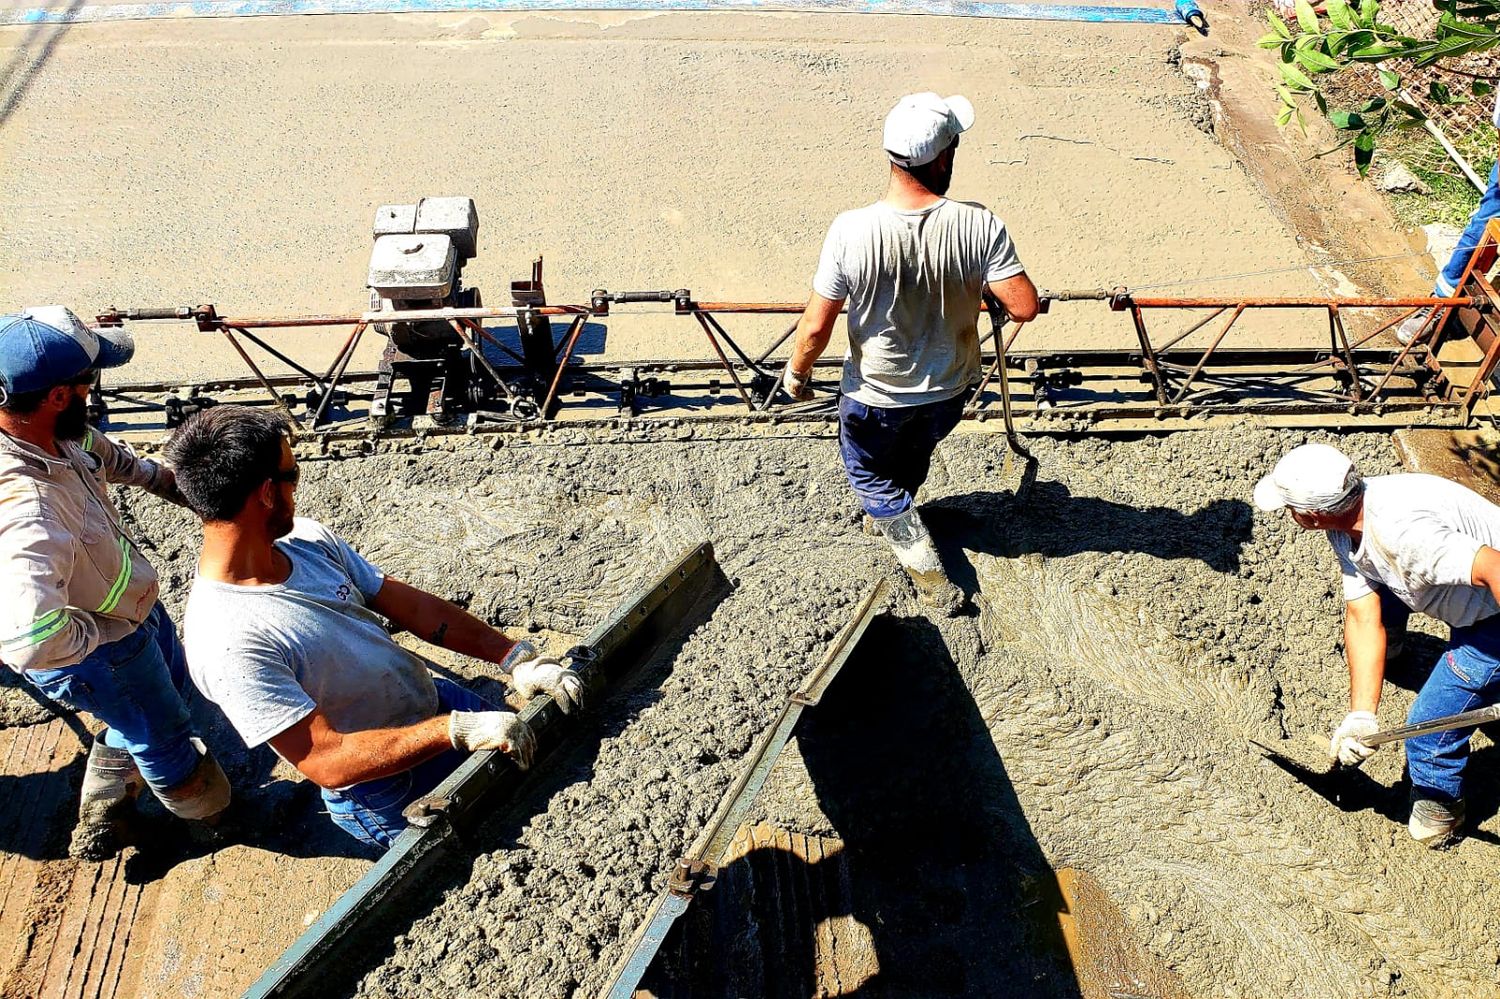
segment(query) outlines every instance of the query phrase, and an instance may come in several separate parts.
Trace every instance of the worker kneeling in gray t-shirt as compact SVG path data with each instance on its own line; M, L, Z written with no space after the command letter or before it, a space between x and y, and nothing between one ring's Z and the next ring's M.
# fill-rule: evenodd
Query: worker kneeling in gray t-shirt
M500 665L521 695L550 694L565 712L579 704L583 687L577 674L513 641L448 601L387 576L317 521L296 518L294 493L300 473L288 439L289 425L279 413L222 405L196 414L177 430L165 449L181 490L204 523L204 546L183 624L189 669L200 690L220 707L250 748L266 743L320 787L334 822L363 842L386 847L407 824L401 812L413 800L431 791L474 750L500 750L529 767L535 736L515 713L498 709L462 686L431 674L422 658L394 643L381 618L433 644Z

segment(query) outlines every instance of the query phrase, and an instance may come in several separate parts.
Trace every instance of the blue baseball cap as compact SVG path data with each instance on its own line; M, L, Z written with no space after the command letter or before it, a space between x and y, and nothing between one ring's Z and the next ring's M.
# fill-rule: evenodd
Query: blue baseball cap
M6 396L43 390L69 382L90 369L111 368L126 364L134 354L133 338L123 330L100 331L89 328L72 312L61 305L28 307L17 313L0 316L0 392Z

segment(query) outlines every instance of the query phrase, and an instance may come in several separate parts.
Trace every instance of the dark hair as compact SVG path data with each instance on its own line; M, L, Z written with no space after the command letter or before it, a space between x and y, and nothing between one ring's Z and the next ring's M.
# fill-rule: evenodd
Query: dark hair
M940 186L946 191L942 184L945 177L944 171L938 165L944 155L958 145L959 137L955 136L948 146L943 149L933 160L919 166L899 167L908 173L927 190L936 191Z
M290 433L290 425L283 413L237 405L220 405L193 414L175 431L162 451L175 472L177 486L199 516L208 521L228 521L239 515L253 492L278 472L281 460L281 443Z
M60 387L72 387L86 384L91 385L97 379L97 371L90 367L75 377L44 388L21 393L0 393L4 397L0 402L0 410L23 416L27 416L36 412L54 389Z

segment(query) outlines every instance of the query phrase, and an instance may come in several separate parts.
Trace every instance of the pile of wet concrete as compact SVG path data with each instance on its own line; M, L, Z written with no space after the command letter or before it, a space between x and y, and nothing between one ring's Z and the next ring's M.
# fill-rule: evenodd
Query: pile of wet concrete
M929 623L902 586L884 622L785 756L757 817L777 827L845 843L855 877L849 916L869 926L878 968L868 986L882 994L945 995L1078 993L1064 966L1018 941L1011 924L1050 867L1084 870L1112 896L1137 943L1196 996L1475 995L1496 990L1500 899L1492 817L1500 802L1493 744L1477 736L1471 809L1481 829L1454 851L1431 854L1405 841L1400 753L1383 751L1360 774L1296 776L1259 757L1247 737L1306 745L1343 713L1339 579L1324 540L1248 506L1249 486L1277 455L1310 435L1245 429L1130 440L1035 440L1041 476L1023 504L1007 489L1002 438L959 434L941 448L923 507L959 583L976 595L974 615ZM395 941L373 940L360 995L595 995L672 866L717 804L757 734L819 656L875 575L897 576L879 541L863 535L828 439L697 440L622 442L513 438L432 443L306 462L299 512L326 521L390 573L464 602L481 616L562 642L585 631L654 567L701 538L712 538L730 587L636 682L592 710L585 730L474 843L476 859L451 872ZM184 514L135 497L128 502L175 602L189 580L198 534ZM1382 718L1398 720L1442 644L1420 635L1394 672ZM1383 435L1340 437L1370 475L1397 469L1396 453Z

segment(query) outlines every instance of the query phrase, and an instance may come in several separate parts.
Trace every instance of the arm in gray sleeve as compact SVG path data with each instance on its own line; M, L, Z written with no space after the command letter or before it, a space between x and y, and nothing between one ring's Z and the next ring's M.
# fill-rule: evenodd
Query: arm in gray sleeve
M69 605L67 580L73 567L73 549L67 538L56 532L35 496L15 495L0 497L0 564L6 567L0 574L0 661L17 670L43 670L75 665L99 646L100 634L92 614Z

